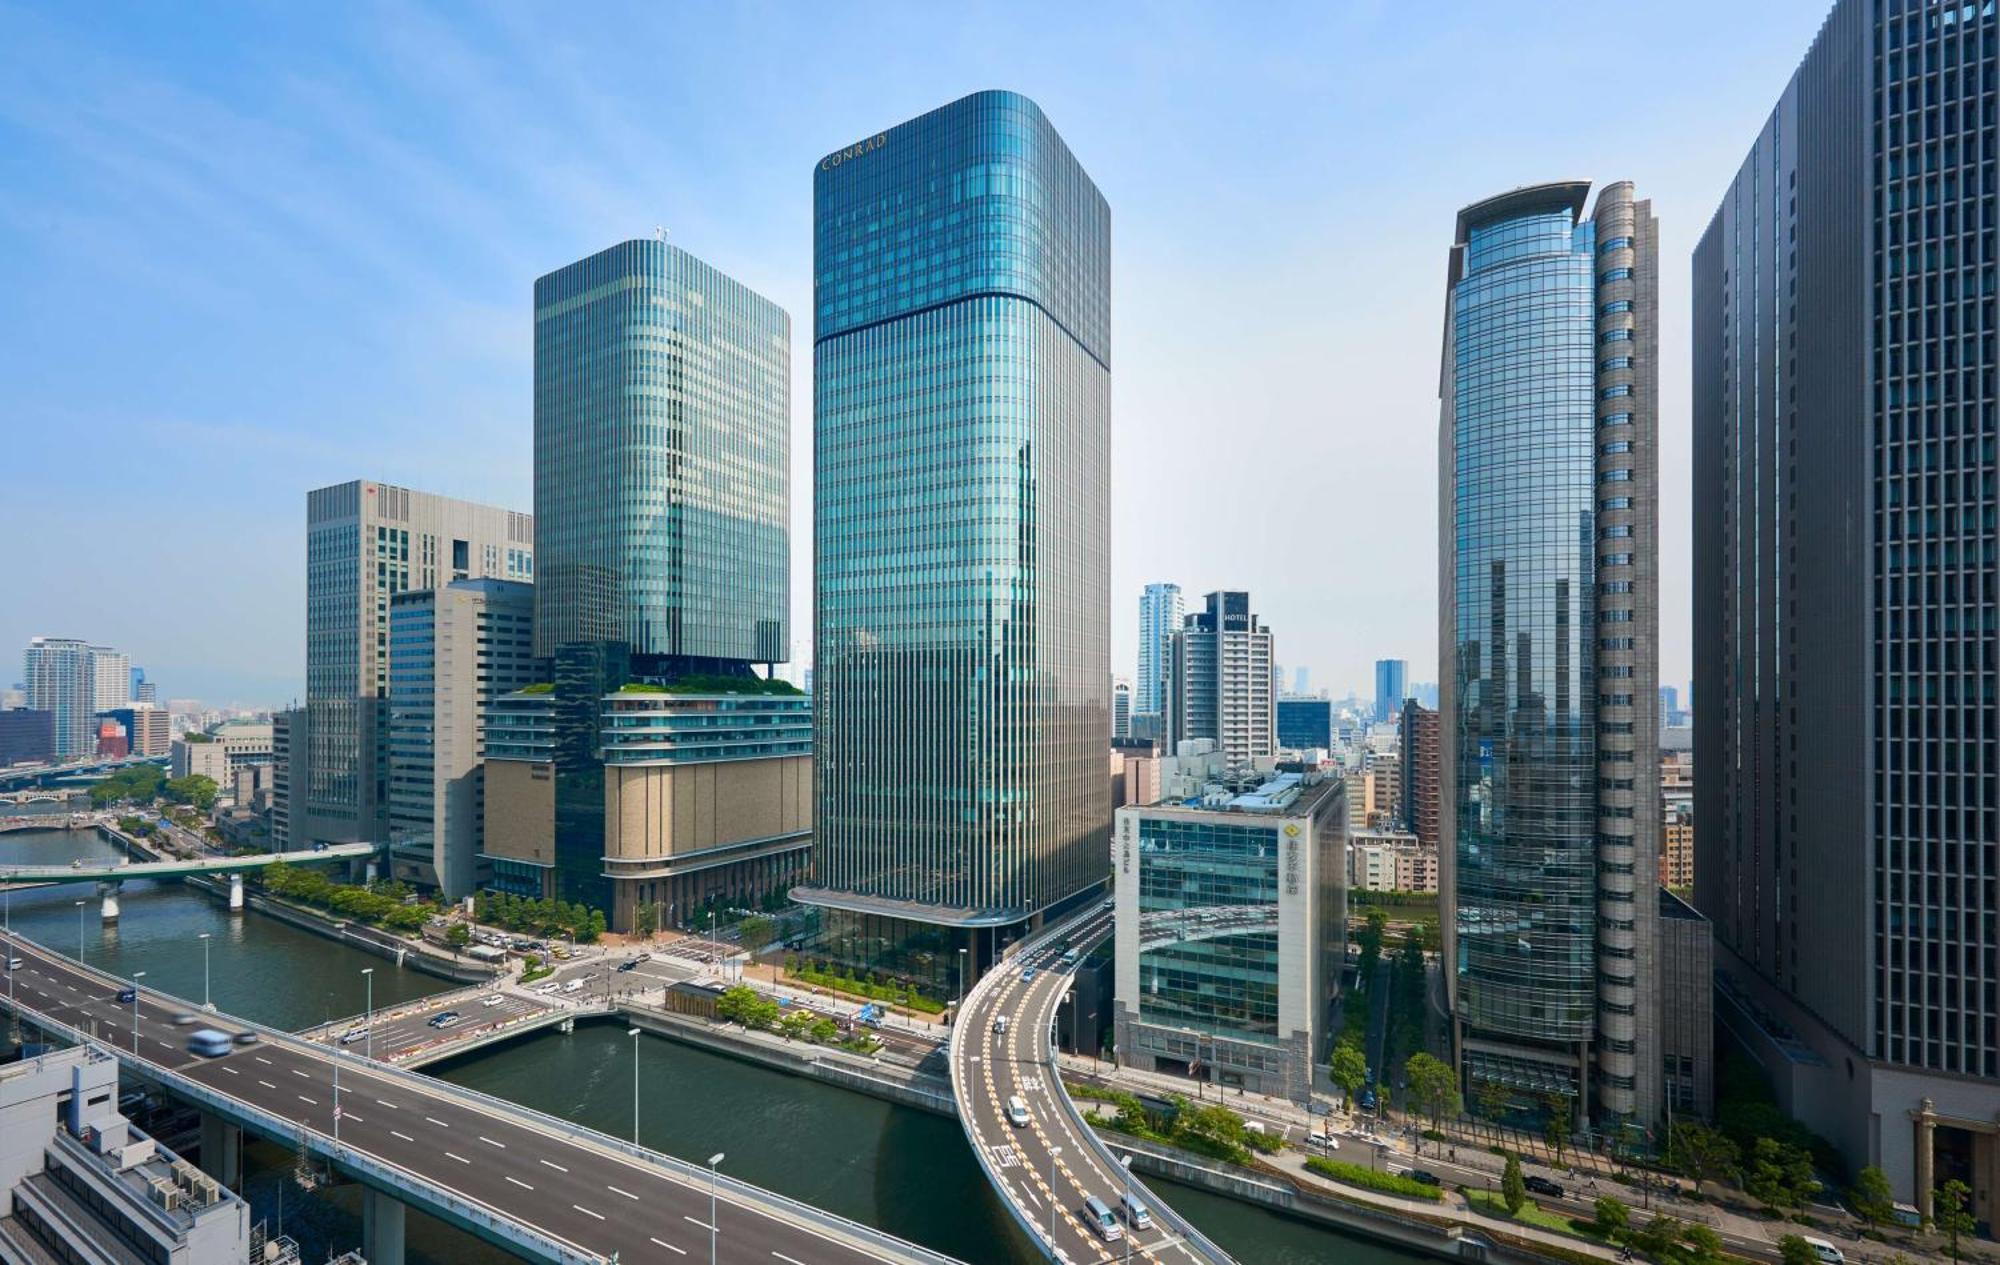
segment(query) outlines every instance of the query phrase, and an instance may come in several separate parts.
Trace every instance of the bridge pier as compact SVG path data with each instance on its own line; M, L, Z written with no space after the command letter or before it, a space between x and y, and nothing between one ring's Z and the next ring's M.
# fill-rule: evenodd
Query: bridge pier
M242 1180L242 1128L213 1112L204 1112L200 1118L199 1145L201 1170L233 1191L240 1191Z
M392 1196L364 1187L363 1196L363 1234L362 1253L370 1265L405 1265L405 1230L406 1206Z
M101 921L106 922L116 922L120 916L119 895L122 885L119 881L106 881L97 883L97 891L101 899Z
M228 908L233 912L241 911L245 907L243 878L241 874L232 872L229 876L228 901Z

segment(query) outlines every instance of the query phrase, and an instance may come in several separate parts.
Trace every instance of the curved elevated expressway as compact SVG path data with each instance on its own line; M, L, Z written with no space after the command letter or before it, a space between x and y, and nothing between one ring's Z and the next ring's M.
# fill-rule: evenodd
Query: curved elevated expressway
M980 1165L1018 1223L1050 1258L1074 1265L1135 1259L1166 1265L1234 1265L1232 1258L1207 1240L1130 1175L1071 1103L1054 1064L1051 1035L1056 1013L1070 989L1070 973L1059 961L1064 938L1081 954L1111 934L1111 911L1093 908L1021 943L1010 957L990 970L965 999L952 1043L950 1069L959 1118ZM1106 1243L1084 1221L1080 1210L1086 1197L1095 1196L1115 1211L1127 1189L1144 1201L1154 1221L1151 1229L1136 1232L1120 1219L1126 1239ZM1008 1098L1018 1095L1028 1104L1029 1120L1025 1127L1011 1126L1005 1115ZM997 1018L1007 1019L1005 1032L994 1031Z

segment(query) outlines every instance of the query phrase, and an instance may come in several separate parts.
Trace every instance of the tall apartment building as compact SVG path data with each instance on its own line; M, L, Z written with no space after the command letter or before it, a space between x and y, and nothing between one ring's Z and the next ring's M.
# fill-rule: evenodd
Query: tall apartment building
M500 780L502 801L538 806L546 792L554 843L488 829L486 845L498 876L606 910L619 930L642 902L630 884L657 882L661 874L613 876L612 858L630 853L618 836L604 756L612 699L630 684L724 692L760 689L773 666L788 659L790 318L780 307L680 248L647 238L622 242L538 278L534 287L534 440L536 532L535 654L549 664L547 761L510 759L486 776L489 805ZM684 831L672 866L700 868L707 893L743 896L747 872L731 870L731 854L694 846ZM681 812L704 811L692 778L681 779ZM782 831L787 856L803 857L804 840Z
M1112 688L1112 737L1117 738L1129 737L1131 732L1133 690L1130 683L1120 680L1114 680Z
M306 747L301 776L289 779L287 812L293 846L324 842L385 841L388 837L388 692L390 604L395 594L413 589L433 589L457 580L487 577L527 581L534 577L534 520L528 515L371 481L353 481L309 491L307 499L307 566Z
M0 709L0 767L21 763L47 763L55 757L55 728L53 711L20 707Z
M1206 595L1204 609L1189 614L1169 641L1169 746L1194 737L1214 739L1231 765L1246 767L1255 759L1276 754L1276 692L1273 682L1273 634L1250 609L1249 594L1243 591L1218 591Z
M1411 698L1403 702L1399 727L1401 778L1398 815L1402 828L1415 835L1426 848L1435 852L1439 840L1440 790L1440 737L1437 712Z
M1581 1123L1654 1125L1663 1115L1657 958L1657 235L1650 207L1625 182L1604 186L1586 217L1587 182L1559 182L1516 189L1461 210L1451 251L1441 380L1440 853L1455 1054L1471 1100L1482 1083L1506 1090L1518 1108L1544 1109L1552 1094Z
M1183 594L1179 585L1168 582L1156 582L1145 585L1139 604L1139 633L1134 711L1138 715L1161 716L1167 711L1166 693L1168 688L1168 642L1181 625L1185 614Z
M1375 662L1375 693L1373 715L1374 723L1385 723L1398 715L1404 702L1408 697L1408 662L1400 659L1384 659Z
M1930 1214L1933 1189L1954 1177L1967 1182L1979 1221L1994 1220L2000 1102L2000 755L1994 725L1996 608L1995 295L1995 105L2000 17L1992 4L1839 0L1763 125L1694 255L1695 711L1694 744L1704 786L1696 801L1696 905L1715 923L1722 1022L1764 1062L1784 1108L1839 1147L1850 1166L1880 1165L1897 1196Z
M484 835L484 730L495 699L536 683L532 633L533 586L513 580L458 580L439 588L405 591L391 598L389 691L389 819L393 875L435 888L448 900L459 900L480 886L479 856Z
M129 700L129 664L127 657L113 650L74 639L37 636L30 639L23 658L23 679L29 708L53 713L55 759L63 760L93 755L96 748L98 714L125 706Z
M941 996L954 988L959 948L967 948L971 978L1026 926L1101 884L1111 818L1104 735L1109 731L1110 217L1106 202L1039 107L1019 94L991 90L966 97L826 155L815 172L815 721L818 783L814 886L797 894L823 911L819 952L909 979Z

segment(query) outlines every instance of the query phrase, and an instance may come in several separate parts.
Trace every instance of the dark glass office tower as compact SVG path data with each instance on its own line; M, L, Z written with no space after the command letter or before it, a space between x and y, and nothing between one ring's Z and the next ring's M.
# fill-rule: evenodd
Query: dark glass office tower
M826 911L822 944L828 953L897 973L949 996L961 946L974 949L973 970L1003 936L1103 879L1111 809L1103 752L1109 721L1109 213L1105 201L1036 104L1016 94L986 91L829 153L815 170L816 839L814 885L798 894Z
M1652 1127L1661 1109L1654 964L1657 913L1656 232L1649 203L1634 201L1629 183L1606 185L1586 217L1587 182L1562 182L1516 189L1460 211L1451 255L1441 389L1440 863L1447 919L1446 946L1458 1060L1468 1101L1506 1101L1510 1115L1570 1114L1578 1121Z
M1931 1212L1932 1190L1955 1177L1967 1182L1981 1223L1993 1220L2000 1109L2000 704L1995 523L2000 511L1995 382L1996 82L2000 20L1992 1L1841 0L1753 142L1694 255L1695 596L1696 900L1717 931L1718 1019L1765 1061L1783 1107L1839 1146L1851 1168L1879 1164L1898 1197Z
M787 658L790 317L773 303L688 253L661 240L631 240L543 276L535 282L534 496L548 526L539 528L534 645L547 670L553 761L554 895L609 908L602 734L606 696L634 681L657 683L747 676Z

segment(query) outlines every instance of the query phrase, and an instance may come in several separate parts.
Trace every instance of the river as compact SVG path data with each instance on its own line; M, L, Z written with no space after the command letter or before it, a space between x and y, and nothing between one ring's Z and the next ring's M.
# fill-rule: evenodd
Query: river
M641 1142L694 1162L723 1151L725 1171L744 1179L979 1265L1023 1265L1039 1259L988 1186L954 1121L648 1036L638 1037ZM86 961L121 975L144 969L147 984L199 1002L203 989L202 933L209 933L209 988L217 1007L275 1027L298 1028L362 1010L366 1000L362 969L372 967L377 1008L454 986L254 913L231 915L219 902L178 884L127 883L119 923L102 924L94 887L77 885L13 893L7 911L14 929L67 954L82 948ZM631 1134L634 1043L621 1024L585 1024L572 1034L546 1033L434 1069L446 1080L620 1136ZM1205 1192L1173 1187L1171 1201L1245 1265L1408 1265L1423 1258L1341 1235ZM299 1238L310 1261L359 1242L358 1189L349 1184L306 1198L290 1180L295 1157L271 1143L246 1148L246 1191L255 1215ZM413 1211L407 1223L410 1265L503 1265L514 1258ZM116 856L119 850L92 832L34 831L0 834L0 864L65 864L70 858Z

